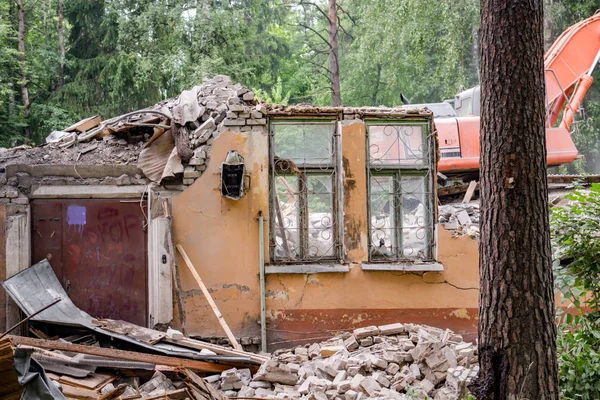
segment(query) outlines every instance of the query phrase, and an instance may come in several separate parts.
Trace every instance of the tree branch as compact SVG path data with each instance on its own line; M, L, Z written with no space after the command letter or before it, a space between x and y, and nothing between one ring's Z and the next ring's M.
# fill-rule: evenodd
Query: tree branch
M313 6L329 21L329 17L327 13L322 10L317 4L309 1L300 1L298 4L302 6L308 5Z
M344 14L350 19L354 26L356 25L356 21L351 15L348 11L346 11L338 2L337 6L338 10L339 10Z
M331 45L327 39L320 33L311 27L307 25L301 23L297 24L301 27L302 27L311 31L321 38L328 46L329 47L331 48Z

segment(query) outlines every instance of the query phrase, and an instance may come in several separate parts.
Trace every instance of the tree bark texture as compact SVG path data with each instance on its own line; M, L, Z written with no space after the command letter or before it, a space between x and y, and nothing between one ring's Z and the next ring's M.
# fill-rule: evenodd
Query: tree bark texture
M546 159L543 57L543 0L481 0L481 209L479 339L480 374L470 387L478 399L502 400L507 399L559 399L556 351L556 335L549 227Z
M63 8L64 4L64 0L59 0L58 7L58 30L59 44L60 58L59 73L58 82L56 90L59 91L64 84L64 76L65 54L64 38L63 23L63 19L64 13Z
M18 30L17 35L19 59L21 74L21 80L20 84L21 92L21 100L24 110L24 117L27 118L29 113L30 107L29 97L27 83L25 56L25 49L24 40L25 30L24 11L23 0L17 0L17 6ZM23 133L26 138L30 138L29 129L27 125L24 129Z
M338 61L338 45L337 40L338 36L337 17L337 9L336 0L328 0L329 10L328 14L329 24L329 42L330 48L329 61L330 81L332 97L332 106L341 106L341 98L340 81Z

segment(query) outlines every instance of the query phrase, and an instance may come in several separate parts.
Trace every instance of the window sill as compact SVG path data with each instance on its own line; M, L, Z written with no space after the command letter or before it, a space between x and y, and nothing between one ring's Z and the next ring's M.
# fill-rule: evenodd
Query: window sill
M432 271L443 272L444 268L442 264L434 262L418 264L387 263L376 263L368 264L362 263L362 271L412 271L416 272L427 271Z
M335 264L298 264L294 265L286 265L266 266L265 271L266 274L304 274L327 273L346 273L350 271L350 269L347 265Z

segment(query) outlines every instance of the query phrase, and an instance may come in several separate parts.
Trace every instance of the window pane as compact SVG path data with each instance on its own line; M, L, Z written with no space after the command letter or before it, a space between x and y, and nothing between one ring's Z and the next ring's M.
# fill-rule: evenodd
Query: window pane
M306 256L312 258L329 257L333 257L335 253L334 242L334 215L333 202L332 179L332 175L308 175L307 181L308 221L308 246Z
M427 198L426 176L413 176L407 175L401 177L402 208L402 253L404 257L411 258L426 258L430 257L429 250L430 239L432 234L431 229L431 212Z
M393 176L371 176L370 181L370 192L371 244L371 255L376 258L389 257L396 257L396 244L395 231L396 227L395 218L395 199L394 180Z
M371 168L377 169L378 166L401 165L405 166L418 165L426 165L428 156L427 145L423 140L423 131L421 126L393 125L369 125L369 146L370 162Z
M284 160L279 163L285 164L287 159L298 166L305 165L331 165L333 157L332 141L334 126L332 123L322 124L309 124L296 123L292 124L273 124L274 136L275 157ZM285 170L286 165L282 165L279 169ZM276 158L275 163L277 168L278 162Z
M300 241L300 198L298 188L299 181L297 177L293 176L277 176L275 182L276 199L275 200L275 227L273 232L275 241L275 257L279 259L295 260L299 257Z

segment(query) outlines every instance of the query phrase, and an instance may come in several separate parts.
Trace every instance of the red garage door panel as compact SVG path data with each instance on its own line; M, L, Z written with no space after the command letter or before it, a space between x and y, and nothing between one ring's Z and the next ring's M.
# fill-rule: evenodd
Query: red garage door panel
M122 319L142 326L146 326L147 306L147 269L146 265L147 239L145 228L145 219L142 209L145 205L138 202L124 202L112 200L34 200L32 204L33 230L33 251L34 263L50 255L51 264L63 286L75 304L80 308L96 318Z

